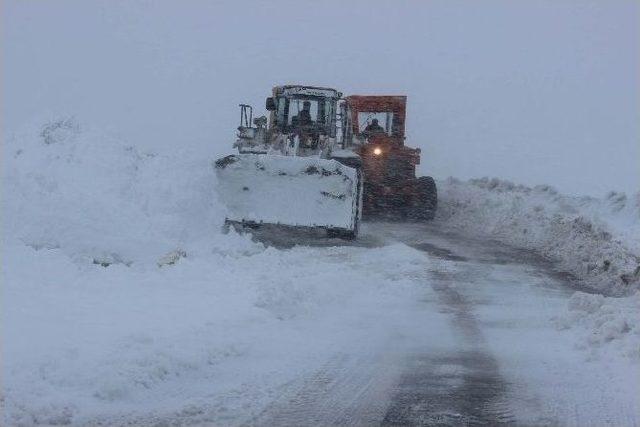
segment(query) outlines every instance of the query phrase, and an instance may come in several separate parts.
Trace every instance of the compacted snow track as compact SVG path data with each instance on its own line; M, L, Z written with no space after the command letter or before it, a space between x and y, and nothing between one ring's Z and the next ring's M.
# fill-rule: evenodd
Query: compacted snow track
M415 325L412 329L393 330L405 324L389 322L389 316L381 316L380 322L369 318L368 331L390 330L388 342L380 341L369 348L341 349L322 367L284 388L280 396L259 415L248 421L248 425L413 425L437 426L458 425L637 425L638 408L632 397L635 386L625 376L625 370L602 361L585 359L551 322L554 312L561 311L572 291L572 277L554 272L550 263L531 252L515 249L495 242L473 239L440 231L437 226L373 223L368 225L360 244L376 246L398 241L425 252L432 260L425 264L424 296L419 305L396 312L391 318L404 317ZM324 241L297 237L300 243L325 245Z

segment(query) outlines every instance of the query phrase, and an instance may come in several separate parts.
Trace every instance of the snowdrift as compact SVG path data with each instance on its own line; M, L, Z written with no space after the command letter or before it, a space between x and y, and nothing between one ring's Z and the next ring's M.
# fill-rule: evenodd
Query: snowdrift
M82 128L74 118L63 118L26 129L8 139L4 147L3 168L3 222L5 241L17 240L35 249L59 249L69 256L107 264L153 263L168 252L178 250L188 242L192 243L216 236L222 214L214 195L212 183L215 178L208 159L180 149L170 155L142 152L116 138L89 128Z
M573 274L587 290L613 296L631 295L640 288L640 192L632 196L613 192L601 199L589 197L574 197L562 195L550 186L537 186L532 188L502 180L485 178L464 182L451 178L440 183L438 219L443 226L476 235L498 240L517 247L531 249L558 263L558 269Z
M566 312L559 315L553 319L557 328L562 330L571 329L578 331L578 337L575 345L581 349L585 350L593 357L601 357L605 355L609 358L622 356L637 363L640 362L640 291L627 298L608 298L601 295L576 292L569 300Z

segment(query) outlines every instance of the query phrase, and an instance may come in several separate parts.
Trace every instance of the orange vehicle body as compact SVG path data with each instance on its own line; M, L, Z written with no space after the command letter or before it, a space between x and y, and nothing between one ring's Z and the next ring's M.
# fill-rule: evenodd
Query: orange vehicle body
M351 120L344 120L346 140L353 140L357 136L363 136L365 130L360 128L360 114L371 114L385 113L387 118L385 132L366 136L366 144L352 144L352 148L361 158L364 177L363 216L386 216L403 217L410 216L411 207L417 204L418 179L416 175L416 167L420 162L420 149L405 146L406 96L354 96L345 97L345 109Z

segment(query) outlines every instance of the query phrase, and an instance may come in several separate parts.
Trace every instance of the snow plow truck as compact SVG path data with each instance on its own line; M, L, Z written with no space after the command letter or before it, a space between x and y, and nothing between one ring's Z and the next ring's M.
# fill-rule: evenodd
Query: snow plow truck
M325 229L328 236L349 239L357 238L361 217L412 220L429 220L433 218L437 205L437 193L434 180L430 177L416 177L416 166L420 161L420 149L405 146L406 96L343 96L336 89L301 85L286 85L273 88L272 96L265 99L269 116L254 117L252 106L240 103L240 122L235 147L239 153L226 156L215 161L218 194L229 211L224 225L242 228L255 228L267 224L288 227Z

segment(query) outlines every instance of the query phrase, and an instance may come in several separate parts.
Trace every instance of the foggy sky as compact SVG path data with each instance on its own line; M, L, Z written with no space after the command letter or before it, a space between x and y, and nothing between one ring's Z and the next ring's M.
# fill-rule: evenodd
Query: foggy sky
M114 130L133 144L155 150L190 148L212 157L230 151L239 117L238 103L252 103L260 115L272 85L298 83L335 87L346 94L404 94L408 95L407 144L423 148L422 172L439 178L496 176L527 184L549 183L566 192L599 195L608 190L638 191L640 187L640 3L629 1L449 1L269 2L149 1L127 2L69 1L2 1L2 88L3 130L5 134L42 115L72 114L84 122Z

